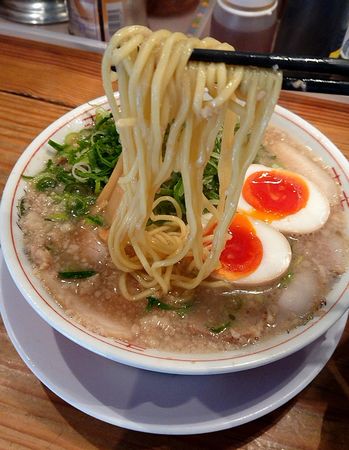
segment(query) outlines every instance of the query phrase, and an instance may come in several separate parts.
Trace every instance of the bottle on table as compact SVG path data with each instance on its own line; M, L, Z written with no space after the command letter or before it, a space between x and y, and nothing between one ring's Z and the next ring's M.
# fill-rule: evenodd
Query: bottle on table
M217 0L212 16L210 35L219 40L233 45L235 49L240 51L263 52L270 52L272 49L277 20L277 0Z
M69 18L69 30L72 34L103 41L109 41L111 37L116 31L124 26L134 24L147 25L146 6L145 0L68 0Z

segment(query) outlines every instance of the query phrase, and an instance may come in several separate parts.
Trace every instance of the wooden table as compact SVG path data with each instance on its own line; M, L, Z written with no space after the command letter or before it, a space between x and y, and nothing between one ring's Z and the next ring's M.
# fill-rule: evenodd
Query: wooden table
M300 394L284 406L256 421L233 429L204 435L172 437L128 431L102 422L86 415L58 398L36 379L18 356L1 323L0 328L0 449L117 449L204 449L208 448L239 449L271 449L336 450L349 448L349 354L348 350L349 330L348 326L334 355L316 379ZM20 154L36 135L58 117L80 104L103 94L100 73L100 55L0 36L0 188L1 192L11 169ZM349 104L339 103L283 92L279 103L298 114L319 128L349 157Z

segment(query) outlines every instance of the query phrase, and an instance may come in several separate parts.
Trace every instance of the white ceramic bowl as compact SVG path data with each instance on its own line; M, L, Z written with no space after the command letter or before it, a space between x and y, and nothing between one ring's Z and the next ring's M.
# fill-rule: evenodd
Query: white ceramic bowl
M69 319L44 289L34 275L30 264L23 250L22 234L17 224L17 204L24 192L25 182L21 178L22 173L31 174L37 173L48 156L48 139L60 140L69 132L79 130L90 121L96 107L105 106L107 101L103 97L81 106L66 114L51 125L38 136L23 153L14 168L9 178L4 191L1 208L1 242L3 254L11 275L26 300L43 319L54 328L79 345L108 358L128 365L155 371L179 374L210 374L230 372L254 368L278 360L304 347L326 332L343 314L349 308L349 295L347 291L349 279L349 271L340 278L326 298L327 302L321 317L316 317L305 325L297 328L288 333L273 337L251 346L233 351L205 354L185 354L163 352L134 346L121 341L108 339L92 333ZM299 141L311 147L314 151L340 178L343 200L343 207L349 219L349 211L345 193L349 193L349 163L337 148L319 131L299 117L283 108L277 107L272 119L273 124L283 129Z

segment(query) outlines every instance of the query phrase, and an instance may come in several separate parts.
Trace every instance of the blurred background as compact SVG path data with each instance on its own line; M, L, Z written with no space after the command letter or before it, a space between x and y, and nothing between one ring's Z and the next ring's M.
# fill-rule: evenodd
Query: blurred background
M104 50L106 43L117 29L129 24L143 24L154 30L166 28L172 31L180 31L193 36L203 37L209 35L231 44L238 50L268 53L272 52L293 55L328 56L339 58L349 58L349 0L162 0L0 0L0 33L99 52Z

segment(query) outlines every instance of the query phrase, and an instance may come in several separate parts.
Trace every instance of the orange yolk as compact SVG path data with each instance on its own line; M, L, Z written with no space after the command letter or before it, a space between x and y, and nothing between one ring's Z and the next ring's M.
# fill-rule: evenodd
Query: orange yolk
M309 196L309 191L307 186L303 179L296 174L290 172L275 170L269 171L260 171L253 173L245 180L242 192L243 198L256 210L249 214L256 218L266 221L270 221L277 220L289 215L297 212L306 206Z
M216 276L232 281L248 275L256 270L262 260L263 254L263 247L261 242L257 235L253 226L246 216L237 212L229 228L230 239L226 243L225 247L222 252L220 258L221 267L215 273Z

